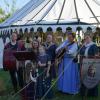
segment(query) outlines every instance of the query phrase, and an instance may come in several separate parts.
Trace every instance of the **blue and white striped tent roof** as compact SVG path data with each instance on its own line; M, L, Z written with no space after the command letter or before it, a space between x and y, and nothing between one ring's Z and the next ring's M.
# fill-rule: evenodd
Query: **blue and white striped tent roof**
M72 27L74 32L78 26L81 26L85 31L87 27L95 28L93 27L98 25L100 25L100 0L31 0L30 2L26 4L23 8L19 10L8 19L0 25L1 29L0 30L4 30L15 29L19 30L21 27L24 31L25 28L28 28L29 29L33 27L35 31L36 31L38 27L42 27L45 32L48 27L52 27L54 31L55 31L57 27L61 27L65 32L67 26L68 27Z

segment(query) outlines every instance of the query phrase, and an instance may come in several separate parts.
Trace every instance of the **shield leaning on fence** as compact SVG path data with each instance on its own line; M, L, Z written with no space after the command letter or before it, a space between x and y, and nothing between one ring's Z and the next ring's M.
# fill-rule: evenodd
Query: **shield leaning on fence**
M96 58L83 58L82 61L81 75L82 82L85 86L86 87L89 89L93 88L99 83L100 79L100 57Z

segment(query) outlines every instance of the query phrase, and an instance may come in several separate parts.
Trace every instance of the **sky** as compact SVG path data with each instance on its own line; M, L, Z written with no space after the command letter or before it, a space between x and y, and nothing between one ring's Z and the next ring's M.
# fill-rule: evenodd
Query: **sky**
M16 0L16 8L18 9L22 8L25 4L29 2L31 0ZM12 0L4 0L0 0L0 7L4 9L5 11L6 12L7 12L7 8L5 4L5 1L9 4L10 4L10 8L12 4L11 5ZM8 9L8 11L9 11L9 10Z

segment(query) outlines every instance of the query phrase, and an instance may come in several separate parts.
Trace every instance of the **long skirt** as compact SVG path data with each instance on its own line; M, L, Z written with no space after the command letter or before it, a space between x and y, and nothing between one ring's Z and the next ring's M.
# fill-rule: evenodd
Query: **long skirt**
M31 82L21 93L21 97L22 99L20 100L35 100L36 98L36 96L35 89L36 91L35 87L35 83Z
M37 85L38 84L32 81L28 81L28 83L26 83L26 85L24 89L21 93L22 100L36 100L36 90L37 88L36 87ZM36 77L36 73L34 69L32 72L32 77ZM28 77L30 78L30 73Z
M64 57L59 65L58 74L59 79L58 82L58 90L62 92L71 94L75 94L79 92L80 82L79 77L78 64L74 62L73 61L72 59L74 58L69 57L67 58L66 56L65 59Z
M36 83L31 82L21 93L22 100L31 100L40 99L46 94L45 98L50 99L53 97L53 93L52 89L50 89L51 84L51 79L49 76L47 79L46 75L46 72L44 70L46 69L42 68L39 68L38 71L39 78L38 76L37 81ZM47 90L49 89L51 90L49 91Z
M50 77L47 78L46 76L46 72L44 72L44 68L40 68L38 69L38 72L40 76L38 77L38 79L37 79L37 89L36 89L36 96L37 96L37 98L42 98L47 93L46 97L44 97L49 99L53 97L53 92L52 89L50 91L47 90L50 88L51 85L51 78ZM41 73L43 73L42 75ZM40 74L41 74L41 75Z
M52 65L50 69L50 75L51 79L55 79L56 77L56 72L55 61L54 60L50 63L52 63Z

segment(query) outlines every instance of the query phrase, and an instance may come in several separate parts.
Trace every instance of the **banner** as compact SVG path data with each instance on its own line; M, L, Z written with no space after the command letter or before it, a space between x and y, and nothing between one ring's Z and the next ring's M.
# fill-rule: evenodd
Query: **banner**
M82 82L86 87L90 89L91 88L95 87L99 82L100 78L100 58L83 58L82 62L82 66L81 73Z

